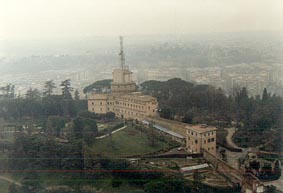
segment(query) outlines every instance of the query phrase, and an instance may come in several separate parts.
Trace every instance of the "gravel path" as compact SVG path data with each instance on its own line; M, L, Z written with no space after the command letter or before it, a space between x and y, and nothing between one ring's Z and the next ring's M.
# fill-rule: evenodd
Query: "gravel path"
M113 134L117 132L125 129L126 128L128 127L126 126L124 126L110 133ZM111 134L105 134L107 135L100 136L95 138L97 139L101 139L106 137L110 135Z
M3 180L8 182L13 183L18 186L22 186L22 184L18 182L17 182L14 180L13 179L2 176L0 176L0 180Z

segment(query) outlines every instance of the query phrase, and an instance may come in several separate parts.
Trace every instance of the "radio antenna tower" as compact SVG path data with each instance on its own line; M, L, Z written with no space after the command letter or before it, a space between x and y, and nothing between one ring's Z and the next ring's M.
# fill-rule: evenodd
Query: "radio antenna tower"
M125 58L123 48L123 36L120 36L120 54L119 52L121 63L121 68L124 69L125 67Z

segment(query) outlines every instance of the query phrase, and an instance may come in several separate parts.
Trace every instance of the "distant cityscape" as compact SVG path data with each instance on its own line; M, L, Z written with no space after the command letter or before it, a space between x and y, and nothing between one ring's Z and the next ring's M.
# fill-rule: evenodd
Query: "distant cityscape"
M134 75L133 78L136 82L141 83L148 80L152 80L165 81L172 78L179 78L197 84L208 84L224 90L228 94L232 93L233 88L239 88L246 87L248 91L249 95L253 96L262 94L264 88L267 88L268 92L278 95L283 95L283 64L272 64L272 65L253 63L255 64L244 64L232 65L224 67L186 68L147 68L141 69L133 68ZM59 86L62 80L71 79L73 88L78 89L82 97L83 95L82 91L84 87L98 80L107 79L112 77L112 68L98 70L95 72L95 76L86 69L76 69L54 70L43 71L33 74L28 73L8 74L2 75L0 78L0 86L4 86L8 83L14 84L16 89L16 96L23 96L30 87L42 90L44 85L44 82L48 80L54 80L57 86L54 92L58 94L62 92Z
M283 95L283 59L282 55L283 45L281 35L267 35L263 33L255 34L229 34L186 35L178 37L172 36L126 37L126 64L129 65L134 74L133 80L139 84L148 80L154 80L165 81L172 78L178 78L198 84L206 84L221 88L229 95L234 88L246 87L250 96L261 95L264 88L267 88L268 92L278 95ZM17 45L7 44L6 48L0 51L0 86L4 86L9 83L14 84L17 95L24 96L26 92L30 87L42 90L46 80L54 80L57 86L55 93L61 93L60 86L61 81L71 79L72 87L80 92L82 98L84 97L83 90L84 87L98 80L107 79L111 79L113 70L118 64L117 53L119 48L114 44L115 40L99 37L91 39L69 40L60 44L54 52L54 47L43 43L39 47L35 42L27 45L31 45L26 49L18 49ZM15 55L6 54L11 52L16 53Z

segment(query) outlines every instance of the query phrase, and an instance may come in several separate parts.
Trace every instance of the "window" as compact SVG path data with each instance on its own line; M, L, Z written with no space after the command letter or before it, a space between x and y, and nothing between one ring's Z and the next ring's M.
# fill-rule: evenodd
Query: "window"
M102 105L102 102L100 102L100 105Z
M94 102L92 102L92 105L94 105Z
M207 149L210 150L210 148Z
M211 142L214 142L214 138L211 138Z
M195 140L196 145L198 142L198 140Z
M208 144L210 141L210 139L208 139Z
M206 140L204 140L204 144L206 144Z

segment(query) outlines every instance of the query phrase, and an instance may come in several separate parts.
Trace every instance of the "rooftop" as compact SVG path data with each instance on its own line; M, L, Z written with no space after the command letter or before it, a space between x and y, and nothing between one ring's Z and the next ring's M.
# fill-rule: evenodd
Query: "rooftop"
M202 133L210 131L216 131L217 129L216 127L210 126L203 124L199 124L197 125L190 125L186 126L186 129L192 130L199 133Z
M170 130L166 128L159 125L153 125L153 127L157 129L170 135L178 138L182 139L186 138L184 136Z
M144 95L140 92L131 92L133 93L129 93L121 96L121 97L133 99L147 101L151 100L155 100L157 99L149 95Z
M185 167L184 167L179 170L182 172L189 172L189 171L201 169L209 167L209 165L207 164L202 164L193 166Z

